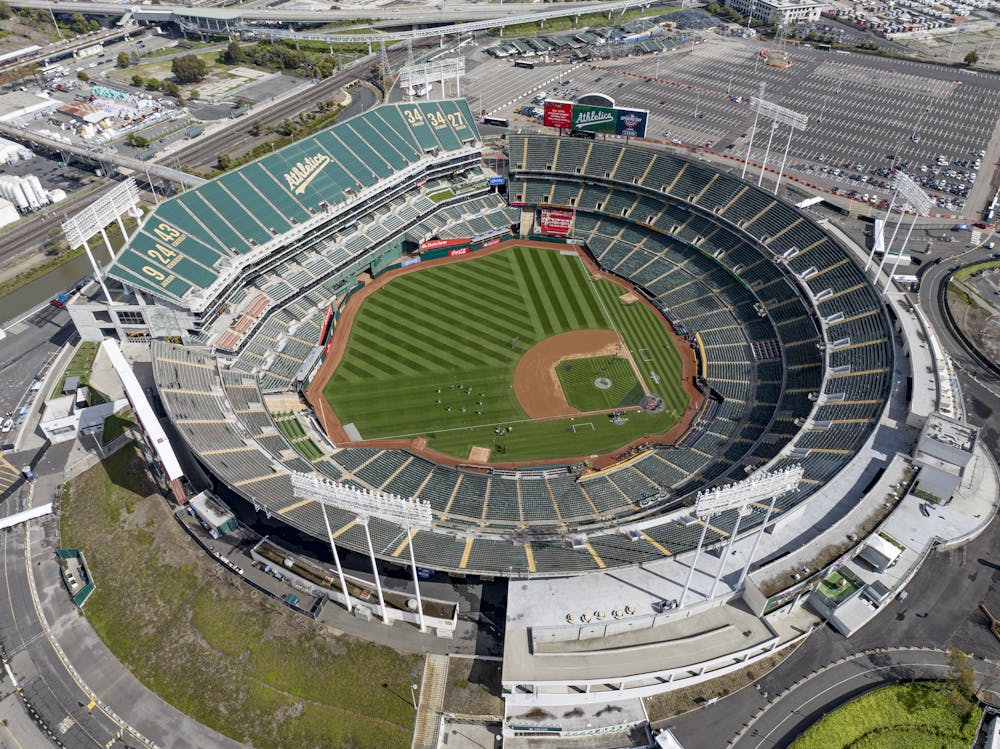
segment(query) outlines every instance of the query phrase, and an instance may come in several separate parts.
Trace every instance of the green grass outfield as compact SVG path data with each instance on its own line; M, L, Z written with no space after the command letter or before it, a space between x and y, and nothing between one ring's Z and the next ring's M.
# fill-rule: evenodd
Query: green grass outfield
M413 272L393 280L363 302L351 329L345 354L323 391L342 424L354 423L364 439L427 436L429 448L463 459L474 444L492 449L494 461L539 460L607 452L634 439L667 430L686 409L689 398L681 383L682 361L656 312L640 302L629 305L619 301L624 289L606 280L594 281L579 256L532 248L512 248L490 255ZM664 414L630 413L628 423L617 427L605 416L532 422L520 406L513 391L513 373L520 358L531 346L553 335L580 329L619 329L653 392L665 399ZM501 438L496 433L497 427L513 428Z
M983 709L970 701L962 710L968 709L967 715L959 715L948 697L946 683L924 681L891 685L868 692L827 715L809 728L792 744L791 749L887 749L901 747L908 749L965 749L972 745Z
M586 412L616 408L624 408L638 405L644 393L642 386L638 381L631 365L626 359L618 356L611 355L561 361L556 367L557 375L568 403L582 412ZM598 378L606 378L612 384L605 390L598 388L595 383Z

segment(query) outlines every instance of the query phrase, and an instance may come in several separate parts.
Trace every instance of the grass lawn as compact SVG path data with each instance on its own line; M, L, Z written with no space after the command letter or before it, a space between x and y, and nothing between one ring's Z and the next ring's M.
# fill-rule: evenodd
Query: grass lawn
M967 715L958 715L948 699L946 684L935 682L914 682L897 684L870 691L829 714L812 726L793 743L791 749L884 749L899 747L910 749L967 749L974 741L982 710L978 704L969 703Z
M99 346L98 342L82 341L67 366L62 375L56 382L50 397L61 397L66 378L74 376L79 377L81 386L87 386L94 361L98 352Z
M582 412L628 407L638 405L644 393L631 365L626 359L613 355L561 361L556 367L557 376L568 403ZM610 381L607 389L600 388L597 383L598 379Z
M109 444L123 434L129 428L135 424L135 418L133 413L130 408L127 408L115 413L105 419L102 435L102 443L105 445Z
M366 747L409 747L414 716L408 686L420 679L422 659L332 633L236 581L200 552L171 516L169 508L147 480L145 465L129 447L74 480L65 489L61 511L62 544L83 549L100 586L87 603L86 614L107 646L148 687L182 711L221 732L258 749Z
M981 271L987 270L1000 269L1000 260L993 260L974 264L958 269L953 275L953 279L957 281L962 282L966 280L973 275Z
M364 439L426 436L430 448L464 459L474 444L492 449L494 461L554 459L609 451L634 439L667 430L686 409L688 398L681 381L682 362L658 314L644 304L622 302L622 288L606 280L593 280L578 256L531 248L512 248L484 257L420 270L395 279L364 301L353 324L344 356L323 392L343 424L354 423ZM631 412L625 425L613 425L607 417L531 421L522 409L513 390L513 373L522 355L537 342L568 331L619 329L653 393L662 396L667 407L663 413ZM514 427L504 438L496 435L497 426Z
M833 574L823 580L820 584L820 592L835 603L839 603L847 598L857 590L858 586L838 572L834 572Z

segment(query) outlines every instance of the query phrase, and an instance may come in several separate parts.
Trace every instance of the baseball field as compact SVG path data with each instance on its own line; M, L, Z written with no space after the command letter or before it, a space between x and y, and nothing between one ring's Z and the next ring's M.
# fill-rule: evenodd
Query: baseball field
M516 246L443 264L406 270L364 296L350 325L340 324L334 335L348 335L340 358L322 393L351 441L410 439L458 460L476 459L503 463L561 459L609 452L634 440L668 431L684 414L691 398L683 383L683 361L659 314L615 282L597 277L575 251ZM663 411L654 414L637 407L645 393L663 398Z

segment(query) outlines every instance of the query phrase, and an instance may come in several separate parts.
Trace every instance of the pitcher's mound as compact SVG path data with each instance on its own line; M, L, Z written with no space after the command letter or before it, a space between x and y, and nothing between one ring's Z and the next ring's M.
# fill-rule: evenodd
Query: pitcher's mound
M473 446L470 450L468 458L469 462L482 463L488 463L491 454L491 450L487 448L477 446Z

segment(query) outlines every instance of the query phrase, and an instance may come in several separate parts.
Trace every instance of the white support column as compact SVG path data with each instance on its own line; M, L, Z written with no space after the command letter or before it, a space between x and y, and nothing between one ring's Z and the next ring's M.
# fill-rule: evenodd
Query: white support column
M761 170L757 184L759 187L762 183L769 156L769 152L773 138L775 132L778 124L776 120L772 120L771 128L765 152L764 159L761 166Z
M155 204L159 206L159 197L152 180L147 165L145 171L147 182L154 197Z
M755 537L754 543L747 559L736 586L737 590L743 586L751 564L758 548L759 543L764 533L774 508L776 501L776 496L772 496L767 510L759 531Z
M325 504L320 503L326 529L335 564L345 601L346 608L348 613L352 613L352 605L351 600L339 557L336 547L335 542L329 522Z
M390 624L389 618L385 604L377 566L377 561L373 549L368 522L368 518L359 518L364 529L373 573L376 586L379 604L382 612L383 622L388 625Z
M713 582L708 599L711 600L714 596L718 585L721 579L727 561L738 532L740 521L742 517L742 509L738 509L734 525L732 531L720 560L716 575Z
M894 242L899 229L905 216L905 212L909 204L904 202L900 210L900 217L896 224L889 241L884 248L883 256L875 273L874 285L877 287L878 283L878 279L884 267L892 246Z
M415 532L407 528L408 539L407 541L415 589L420 632L425 632L426 628L422 604L422 600L419 588L419 578L413 550L413 539Z
M896 257L892 269L889 273L882 293L886 294L889 288L893 276L894 276L903 254L906 248L918 216L914 211L913 218L904 239L901 247L897 252Z
M123 242L123 246L128 240L128 234L120 213L116 215L116 220L122 236Z
M774 194L778 196L778 191L786 161L794 128L789 127L788 137L786 143L780 167L779 168L774 190Z
M894 190L888 207L886 212L885 225L888 226L892 210L895 204L895 200L899 190ZM868 260L863 271L867 272L874 258L875 252L877 245L876 239L873 235L873 244L871 253L869 255Z
M708 518L702 520L703 527L696 550L695 556L691 564L678 606L683 608L690 587L707 531L708 525Z
M114 251L108 236L104 227L101 227L99 230L104 242L106 248L109 254L110 260L113 262L115 258Z
M103 280L102 272L94 256L93 255L88 243L84 241L83 245L86 254L91 264L94 271L94 275L104 293L106 300L109 305L113 305L113 301L109 292Z
M760 114L759 107L755 113L755 116L751 130L747 148L747 151L743 168L741 174L741 179L744 179L749 165L752 145L755 134Z

